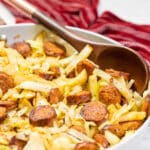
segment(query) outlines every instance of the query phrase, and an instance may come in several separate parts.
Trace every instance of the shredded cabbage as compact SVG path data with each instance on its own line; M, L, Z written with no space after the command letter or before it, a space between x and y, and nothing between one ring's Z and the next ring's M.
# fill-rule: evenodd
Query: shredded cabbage
M96 66L96 67L91 75L88 74L88 70L84 68L79 74L77 71L77 64L82 61L86 60L92 52L92 48L90 45L86 45L79 53L67 42L51 31L39 33L34 39L30 39L24 42L29 43L32 51L29 57L25 58L15 49L6 47L4 42L0 41L0 71L1 71L11 76L14 82L15 86L9 89L5 94L0 87L0 100L2 107L7 107L2 105L2 102L10 100L16 102L16 107L12 109L10 105L7 110L7 116L0 124L0 150L10 150L10 139L14 136L19 140L21 140L26 143L23 150L73 150L76 144L83 142L96 142L94 138L95 134L102 132L108 142L109 142L110 146L117 144L126 137L135 132L128 130L126 133L121 139L114 134L107 130L104 131L105 126L113 124L117 124L125 122L136 121L144 121L147 116L146 112L141 110L145 98L150 92L150 82L147 90L144 92L142 96L131 88L134 83L134 80L127 81L122 77L114 78L110 75ZM91 95L91 101L100 101L99 94L100 89L107 85L112 85L116 87L121 95L121 97L126 101L125 105L121 103L106 105L107 113L108 113L104 120L100 122L88 121L85 120L81 112L82 107L84 107L85 103L75 104L70 105L67 101L67 95L74 94L84 91L89 91ZM30 114L33 109L34 108L41 105L47 105L51 106L55 109L57 116L53 121L52 125L42 126L36 126L31 123L29 119ZM66 57L62 58L58 57L47 56L43 49L43 42L47 41L48 40L64 48L66 52ZM54 88L59 89L61 96L58 102L54 103L54 104L50 102L50 91ZM60 75L51 77L48 76L56 73L50 70L52 66L59 68ZM103 150L102 143L97 143L101 150ZM73 77L67 76L74 71ZM35 73L36 71L44 74ZM15 147L17 150L17 145Z

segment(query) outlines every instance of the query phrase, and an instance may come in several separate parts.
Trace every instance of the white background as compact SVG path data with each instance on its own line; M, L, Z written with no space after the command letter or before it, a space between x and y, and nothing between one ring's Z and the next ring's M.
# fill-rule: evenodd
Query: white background
M101 2L98 9L99 13L103 12L105 10L109 10L117 14L118 16L123 18L129 21L131 21L140 24L150 24L150 0L101 0Z

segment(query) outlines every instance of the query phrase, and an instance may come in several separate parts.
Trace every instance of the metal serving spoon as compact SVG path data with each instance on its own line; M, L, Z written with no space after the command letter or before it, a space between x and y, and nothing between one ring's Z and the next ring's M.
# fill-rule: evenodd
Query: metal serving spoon
M106 44L98 42L94 42L76 35L68 30L63 26L59 24L49 17L48 17L32 5L26 2L27 1L17 0L3 0L14 7L20 11L25 15L37 21L41 24L54 31L61 37L63 38L71 44L79 51L87 44L90 44L93 48L94 49L90 57L90 59L100 66L101 69L112 68L116 70L124 71L130 73L132 78L135 80L135 85L136 89L140 94L144 91L147 86L149 79L149 69L144 59L131 49L123 46L118 46L111 44Z

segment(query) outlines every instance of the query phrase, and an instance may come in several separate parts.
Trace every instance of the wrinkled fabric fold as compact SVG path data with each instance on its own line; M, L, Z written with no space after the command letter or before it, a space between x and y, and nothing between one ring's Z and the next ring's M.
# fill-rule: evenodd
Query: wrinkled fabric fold
M59 22L65 25L68 25L82 28L93 31L108 37L117 41L124 45L133 49L136 51L145 58L149 65L150 67L150 25L139 25L123 20L112 13L108 11L105 12L99 16L98 15L97 10L98 4L101 2L98 0L75 0L77 1L71 0L26 0L37 7L42 11ZM23 16L15 10L9 6L8 6L11 11L12 11L16 18L16 23L17 23L34 22L24 16Z
M149 65L150 65L150 26L148 25L137 25L133 23L128 22L121 19L115 15L108 11L106 12L105 12L99 17L97 19L94 24L89 27L88 29L95 32L102 34L119 42L124 45L133 49L136 51L146 59Z

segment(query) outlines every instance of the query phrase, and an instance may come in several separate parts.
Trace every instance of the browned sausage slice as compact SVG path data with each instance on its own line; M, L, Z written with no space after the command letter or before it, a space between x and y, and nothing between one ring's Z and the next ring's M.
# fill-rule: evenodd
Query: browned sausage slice
M9 89L14 87L14 83L13 78L9 75L3 72L0 72L0 87L3 93L6 93L8 90Z
M97 144L93 142L84 142L80 143L76 144L76 145L74 149L75 150L99 150L99 148Z
M99 100L105 104L107 105L112 104L120 103L121 101L121 95L116 87L112 85L107 85L105 86L100 89L99 96Z
M73 69L68 75L67 73L67 78L74 78L76 76L75 69Z
M94 138L96 142L101 144L104 148L107 148L109 146L109 142L107 140L104 135L100 134L96 134L94 137Z
M71 128L76 130L84 134L86 134L86 131L85 130L82 126L76 125L72 126Z
M11 46L15 49L25 58L31 55L32 50L30 44L25 42L17 42L15 43Z
M95 64L88 60L82 60L84 61L80 61L77 65L77 72L80 73L83 69L87 69L86 70L89 76L90 75L92 74L94 69L96 68Z
M75 94L72 94L67 96L67 100L68 104L77 104L77 105L81 103L85 103L90 101L91 99L91 93L88 91L82 91Z
M65 56L65 51L60 48L51 42L49 41L45 41L43 46L45 54L48 56L51 56L56 57L60 56L61 58Z
M18 139L14 136L13 136L10 141L9 145L13 148L15 146L17 146L17 150L23 150L23 149L26 144L26 142L22 140Z
M128 104L128 101L123 97L121 97L121 102L120 103L123 107L124 104Z
M59 102L62 98L62 95L59 89L60 88L52 88L50 91L48 98L48 99L51 104L55 104Z
M142 124L144 122L140 121L130 121L128 122L124 122L120 124L122 128L126 131L131 130L135 130L139 128Z
M122 137L124 136L126 131L131 130L135 130L139 128L142 124L142 121L128 121L130 122L125 122L118 124L116 124L108 125L103 128L103 130L108 130L114 134L121 138Z
M51 73L43 72L42 72L39 70L34 70L33 73L37 75L46 80L50 80L50 81L60 76L61 74L60 70L58 66L51 66L49 70Z
M46 80L50 80L51 78L51 74L49 73L42 72L38 70L34 70L33 73L37 75Z
M106 125L103 129L104 130L108 130L117 136L121 138L122 137L125 135L125 131L123 127L119 124L114 124L110 125Z
M150 114L150 94L148 94L145 99L142 105L142 111L145 111L147 115L147 118Z
M11 110L17 107L17 101L9 100L5 101L0 101L0 105L1 107L5 107L7 110Z
M82 107L81 112L80 112L82 117L87 121L90 121L99 122L106 118L107 116L107 110L105 106L105 105L100 102L88 102L90 103L86 103L85 106Z
M122 76L125 80L129 80L129 78L130 74L125 72L119 71L112 69L106 69L105 71L113 77L116 78L118 78Z
M48 125L49 126L51 125L53 121L56 116L56 112L54 108L50 106L46 105L41 105L43 106L38 106L33 109L30 113L29 118L31 124L37 126L44 126Z
M61 74L60 70L58 66L51 66L49 70L50 71L52 72L51 76L54 78L56 78L60 76Z
M0 107L0 122L1 122L7 117L6 108L4 107Z

